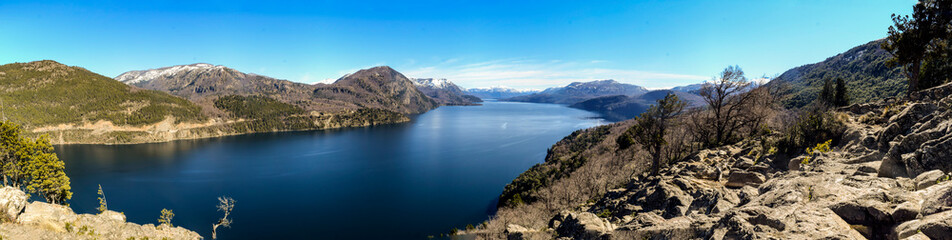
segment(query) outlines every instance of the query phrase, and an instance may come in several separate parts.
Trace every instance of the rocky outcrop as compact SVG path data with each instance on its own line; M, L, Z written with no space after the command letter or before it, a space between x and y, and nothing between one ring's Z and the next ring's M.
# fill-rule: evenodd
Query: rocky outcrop
M549 221L548 230L558 238L581 239L611 238L616 239L952 239L952 163L949 159L952 154L952 83L919 93L906 102L893 100L843 107L837 114L846 120L847 131L840 143L829 152L817 152L811 155L789 156L762 154L756 150L760 140L747 140L734 145L702 150L679 162L672 163L656 175L635 176L623 187L610 190L593 202L578 206L579 211L563 212Z
M0 221L5 222L11 222L15 221L23 211L27 204L28 197L24 192L12 187L7 186L0 188Z
M171 227L167 225L155 226L151 224L142 225L126 222L125 216L121 213L109 210L99 214L76 214L67 206L38 202L26 203L26 194L19 190L11 187L0 188L0 204L3 208L4 214L15 212L10 219L5 219L0 225L0 235L5 239L109 239L202 239L197 233L180 227Z
M550 222L550 227L556 230L557 233L561 236L579 239L610 239L610 233L614 230L614 226L609 222L599 217L592 213L586 212L577 213L565 211L557 215Z

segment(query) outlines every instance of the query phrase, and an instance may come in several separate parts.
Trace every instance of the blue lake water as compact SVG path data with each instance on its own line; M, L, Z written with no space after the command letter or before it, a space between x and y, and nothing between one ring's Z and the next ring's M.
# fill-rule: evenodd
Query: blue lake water
M481 106L445 106L417 116L409 123L373 127L336 130L258 134L164 143L112 146L98 145L78 145L56 146L56 152L65 162L74 192L71 207L80 213L95 213L98 202L96 192L98 184L102 184L111 210L124 212L129 221L142 224L156 223L161 208L173 209L175 215L173 224L195 230L210 240L211 226L221 214L216 211L217 196L227 195L237 200L231 228L219 228L219 239L420 239L484 221L493 211L496 199L506 184L531 166L542 161L550 146L573 131L606 123L595 114L558 105L498 102L490 101Z

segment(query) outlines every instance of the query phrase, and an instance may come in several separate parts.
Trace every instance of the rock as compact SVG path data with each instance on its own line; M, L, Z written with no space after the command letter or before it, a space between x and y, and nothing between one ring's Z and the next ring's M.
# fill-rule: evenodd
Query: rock
M126 221L126 217L124 214L117 212L109 210L106 211L99 214L99 216L101 216L105 219L121 222L125 222Z
M870 226L877 226L889 223L893 220L892 215L892 210L888 208L888 204L869 198L862 198L849 201L837 203L831 206L830 209L832 210L844 220L848 223Z
M948 182L944 182L941 184L935 185L925 189L923 199L921 210L921 215L929 215L948 210L952 210L952 181Z
M131 238L140 239L201 239L200 235L195 232L179 227L162 227L158 228L151 224L141 225L125 222L125 216L117 212L109 211L99 214L76 214L69 207L39 202L33 202L28 204L18 218L16 223L8 223L0 224L0 236L6 239L127 239ZM87 234L91 237L84 238L82 234Z
M17 222L21 224L46 225L64 231L67 230L63 228L62 223L75 221L77 217L75 213L70 208L65 206L40 202L33 202L26 206L24 212L19 217Z
M912 220L918 218L920 213L920 205L916 202L912 201L908 201L900 204L893 210L891 214L894 222L900 223Z
M749 172L741 170L734 170L729 175L727 183L725 183L725 186L733 188L738 188L742 187L746 185L754 186L758 186L763 183L766 179L764 175L759 173L753 172Z
M915 179L917 189L923 189L936 184L947 175L940 170L931 170L933 171L928 171L918 175Z
M611 239L610 233L613 231L614 227L611 223L606 220L600 218L593 213L585 212L577 213L573 212L563 211L555 216L550 222L550 226L557 231L559 237L568 237L578 239Z
M507 235L507 239L512 240L516 240L525 239L525 234L529 232L530 232L530 230L526 228L519 225L513 224L508 224L504 233Z
M901 157L896 155L893 150L888 154L885 155L881 163L878 173L878 177L907 177L908 175L905 165L902 160Z
M910 128L917 123L931 114L936 110L937 106L931 103L913 103L907 107L898 114L890 118L889 121L895 123L899 125L900 129L905 130Z
M7 186L0 189L0 221L7 222L14 222L24 209L27 204L27 196L22 190Z
M901 224L895 228L895 232L889 237L892 239L903 239L908 238L920 233L931 239L952 240L952 210L943 212L923 217L923 218L906 222Z
M931 240L929 237L924 234L920 232L914 235L903 239L904 240Z

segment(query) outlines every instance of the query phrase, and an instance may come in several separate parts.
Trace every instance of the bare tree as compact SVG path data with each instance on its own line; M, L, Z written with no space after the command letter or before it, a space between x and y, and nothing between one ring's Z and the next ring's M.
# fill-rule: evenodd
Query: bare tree
M217 240L217 228L220 226L226 227L230 227L232 221L229 217L230 213L233 209L236 201L229 197L222 196L218 198L220 203L217 207L219 211L223 211L224 215L217 223L213 224L212 238Z
M719 77L715 77L712 81L704 84L700 90L700 94L710 110L709 116L706 120L712 127L714 138L707 141L709 145L717 146L725 144L733 138L735 133L742 125L742 120L736 117L751 100L752 94L743 94L747 91L751 84L744 75L743 70L737 66L729 66L721 73Z

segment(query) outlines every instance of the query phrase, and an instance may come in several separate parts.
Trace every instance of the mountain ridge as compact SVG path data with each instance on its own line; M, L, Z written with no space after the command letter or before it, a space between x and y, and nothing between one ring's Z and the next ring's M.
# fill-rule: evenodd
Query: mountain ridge
M606 80L600 80L585 82L574 82L562 87L556 87L548 88L538 93L522 96L508 98L502 100L506 101L544 103L567 104L572 104L593 98L616 95L636 96L649 92L646 88L636 85L621 83L611 79Z

